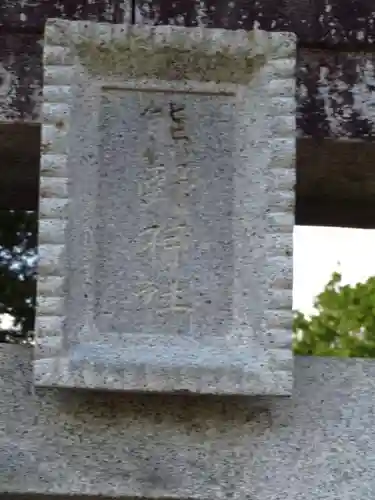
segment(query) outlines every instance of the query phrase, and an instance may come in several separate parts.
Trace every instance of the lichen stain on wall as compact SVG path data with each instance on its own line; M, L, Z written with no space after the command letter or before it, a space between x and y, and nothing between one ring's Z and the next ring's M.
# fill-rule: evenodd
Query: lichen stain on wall
M297 111L299 136L342 137L371 137L375 135L375 55L368 53L353 53L300 49L298 54L297 77ZM0 120L40 121L41 102L42 58L43 42L41 37L7 35L0 37L0 77L4 80L0 85ZM167 23L222 27L274 29L285 29L285 20L260 2L256 2L252 11L231 1L224 4L221 0L213 4L206 0L200 0L188 6L179 2L172 3L168 9L160 2L152 3L142 0L137 5L136 21L142 23L163 24ZM81 16L93 19L95 12L103 21L113 9L114 1L102 0L97 4L77 2L71 13L66 7L64 16L61 10L62 2L60 0L52 2L61 17L77 18ZM328 0L324 11L321 15L320 26L329 26L332 31L326 36L345 37L337 6ZM347 37L356 36L358 41L369 40L372 30L375 32L375 13L367 19L368 30L347 31ZM29 7L32 3L26 2ZM86 5L86 10L81 6Z
M375 119L375 68L374 61L368 59L361 67L360 63L356 65L356 72L359 76L358 82L352 87L353 105L353 110L357 111L362 116L366 117L371 123L373 126Z
M10 33L0 36L0 121L21 121L26 122L39 120L40 112L40 97L42 77L42 58L43 46L39 43L43 35L32 35L16 33Z
M0 4L0 23L4 26L11 25L13 28L26 26L32 29L37 29L42 32L46 19L51 18L59 18L75 20L94 20L102 22L120 22L115 19L115 8L126 3L126 0L77 0L73 1L59 0L3 0Z
M340 0L325 0L318 6L319 12L317 18L317 34L320 35L320 42L327 42L332 45L349 43L352 47L356 44L360 43L368 45L374 43L375 39L375 11L373 2L370 0L358 2L347 2Z
M8 69L4 65L0 63L0 121L14 120L18 118L19 114L17 110L13 106L14 100L15 102L17 92L17 88L19 85L19 79L17 75Z
M301 51L298 68L298 108L300 127L305 134L315 128L324 131L324 136L337 137L363 138L372 137L375 133L375 57L371 54L345 53L336 53L325 51L305 51Z
M373 135L375 127L375 69L373 60L363 58L359 59L359 56L351 56L355 58L350 63L354 70L349 72L343 65L337 65L334 71L326 66L321 66L319 73L318 90L319 96L324 104L324 111L332 135L337 136L356 136L356 130L362 130L366 129L368 135Z
M35 84L31 86L30 91L30 100L32 104L32 109L31 113L32 113L31 117L32 121L40 121L42 103L43 101L42 88L36 84Z

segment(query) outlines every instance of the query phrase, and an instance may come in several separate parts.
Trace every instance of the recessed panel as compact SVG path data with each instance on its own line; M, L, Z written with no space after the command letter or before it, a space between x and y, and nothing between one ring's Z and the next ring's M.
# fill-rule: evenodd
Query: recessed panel
M232 317L233 263L234 258L232 220L234 196L234 133L236 107L233 97L224 95L207 95L195 93L118 90L105 90L101 98L100 117L101 141L96 233L97 253L95 275L96 322L99 330L108 331L160 334L225 335L231 330Z

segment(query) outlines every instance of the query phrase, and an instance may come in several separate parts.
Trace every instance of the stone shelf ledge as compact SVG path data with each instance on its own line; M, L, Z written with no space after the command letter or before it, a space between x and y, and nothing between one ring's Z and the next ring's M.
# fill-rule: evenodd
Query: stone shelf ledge
M243 395L261 394L270 396L276 392L281 396L289 396L292 375L289 369L281 366L277 369L279 354L276 349L274 354L269 350L252 349L249 357L249 347L245 345L243 351L238 344L229 345L224 338L209 342L177 337L164 337L156 344L154 335L147 339L136 334L124 336L120 342L85 342L70 348L65 354L57 358L48 358L36 360L34 366L34 382L38 386L92 389L101 390L176 393L182 392L202 394ZM285 362L289 366L289 358Z

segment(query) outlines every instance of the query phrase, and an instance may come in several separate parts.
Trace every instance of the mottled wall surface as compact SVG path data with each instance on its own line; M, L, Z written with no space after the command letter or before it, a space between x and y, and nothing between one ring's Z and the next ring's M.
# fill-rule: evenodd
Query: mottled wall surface
M26 0L22 1L14 0L7 0L0 3L0 122L29 121L39 122L42 87L42 71L43 37L44 24L47 18L56 17L74 20L82 19L103 22L123 22L126 13L124 9L125 2L121 0L91 0L87 1L67 0Z
M0 5L0 25L6 29L33 32L42 32L46 18L63 18L73 20L95 20L103 22L122 22L121 11L123 0L21 0L3 0Z
M375 131L375 55L371 53L340 52L317 50L300 49L298 65L298 126L301 135L320 138L325 137L373 139Z
M240 29L250 30L255 26L267 30L296 32L300 43L299 60L297 71L298 85L298 124L300 136L364 138L372 137L375 126L374 106L375 101L374 92L375 73L373 55L341 52L336 51L343 45L345 50L360 47L370 50L375 40L375 7L371 6L369 0L359 2L318 0L312 1L288 0L282 3L271 0L263 0L256 2L213 0L196 1L184 0L167 0L149 1L137 0L134 19L138 23L167 24L194 26L199 24L215 28ZM7 0L0 5L0 24L5 28L0 40L0 120L39 121L42 72L42 33L45 20L49 17L95 20L103 22L122 22L130 17L130 3L126 0L57 1L53 2L26 0L22 2ZM321 50L312 50L314 45Z
M42 85L42 73L41 69L43 48L41 35L17 33L0 34L0 121L38 121L40 114L41 95Z
M165 0L137 0L136 5L136 15L135 19L137 23L170 24L192 26L200 24L215 28L238 29L252 30L255 25L267 31L291 31L296 33L300 40L309 41L314 40L314 31L315 21L314 10L311 6L309 1L304 0L298 2L298 9L291 1L277 2L273 0L250 1L244 0L231 1L225 0L179 0L175 1Z
M375 9L372 0L285 0L281 3L270 0L249 1L245 0L137 0L138 21L166 23L193 23L198 17L211 26L248 29L257 21L264 29L289 30L296 32L302 44L310 44L323 43L327 46L347 46L372 45L375 40ZM2 0L0 7L0 26L10 29L42 31L45 20L49 17L96 20L111 22L122 22L124 0Z
M375 131L375 58L374 54L352 53L338 53L331 51L299 49L297 73L298 83L298 127L300 136L325 137L372 138ZM41 35L12 34L0 36L0 121L39 121L40 112L42 77L42 62L43 40Z
M272 0L249 1L245 0L174 0L136 0L144 20L155 19L162 23L181 22L178 18L193 22L199 12L209 20L212 25L220 25L230 29L243 28L248 29L253 26L254 22L259 23L263 29L288 30L296 33L302 45L312 45L323 44L327 47L345 47L351 49L355 47L371 46L375 41L375 7L372 0L286 0L279 2Z
M346 48L350 50L356 47L371 47L375 42L375 7L372 0L312 0L311 7L315 10L316 22L313 43L318 41L326 46Z
M373 361L347 359L295 358L295 386L292 398L255 399L251 398L231 399L116 395L96 393L80 393L40 390L33 395L31 377L31 353L29 349L5 344L0 347L0 493L53 493L178 499L305 500L373 500L375 488L375 430L373 424L375 409L375 366Z
M297 73L297 121L299 138L313 138L308 150L322 147L314 142L323 138L353 138L368 141L373 139L375 127L375 75L373 50L375 42L375 7L371 0L285 0L281 2L273 0L136 0L135 18L136 23L195 25L200 23L212 27L251 29L255 26L268 30L290 30L297 33L299 42ZM106 22L121 22L130 18L130 0L22 0L3 0L0 6L0 123L40 122L40 102L42 79L42 39L45 20L49 17L96 20ZM334 188L333 195L353 201L352 193L360 185L366 186L368 179L373 177L372 160L365 163L356 163L356 171L364 174L353 187L351 178L340 172L340 186L346 185L344 189ZM35 208L35 195L30 201L26 185L15 188L26 195L8 198L9 190L0 193L0 203L4 206L20 206ZM317 194L313 187L302 194L298 192L299 186L315 186L310 180L310 169L299 162L297 196L313 197ZM337 176L329 161L313 167L320 171L312 176L328 182L329 186L336 184ZM17 168L33 170L33 187L39 179L35 163L29 165L27 151L34 148L23 143L24 159L17 162ZM4 153L0 142L0 155L4 159ZM305 157L306 150L300 150Z
M345 50L367 46L367 50L372 50L371 46L375 41L375 8L368 0L359 2L318 0L314 2L290 0L281 3L273 0L263 0L258 2L232 1L213 2L208 0L204 2L195 2L161 0L147 2L139 0L137 8L136 23L196 25L200 23L213 27L223 27L229 29L251 29L255 26L272 31L292 31L297 33L300 47L297 71L298 127L300 136L325 137L369 138L373 135L375 128L375 74L374 57L371 52L362 54L341 52L337 50L345 46ZM313 49L314 45L322 49Z

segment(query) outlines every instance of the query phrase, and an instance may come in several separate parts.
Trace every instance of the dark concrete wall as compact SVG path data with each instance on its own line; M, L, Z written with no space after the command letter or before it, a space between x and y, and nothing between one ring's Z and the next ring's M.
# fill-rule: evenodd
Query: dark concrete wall
M297 73L298 99L298 130L301 137L361 138L369 140L374 135L375 125L375 69L370 19L375 18L375 6L370 17L361 22L357 20L358 31L352 36L353 14L345 16L343 7L322 2L308 2L263 0L256 2L206 0L204 8L198 8L199 3L189 0L172 2L172 0L155 2L138 2L136 21L142 23L177 24L192 26L199 22L206 26L233 29L252 29L254 25L267 30L291 30L299 35L299 49ZM0 36L0 120L39 121L42 78L42 46L44 21L49 17L63 17L71 19L93 19L105 22L119 22L130 17L127 0L96 0L91 2L27 0L22 3L14 0L5 0L0 6L0 23L3 27ZM368 52L360 53L352 52L361 47Z
M254 25L267 30L289 30L297 33L299 42L297 73L297 120L299 137L297 171L297 208L296 219L299 224L317 224L365 227L375 227L372 208L375 182L372 140L375 132L375 6L371 0L232 0L135 0L134 18L137 23L194 25L200 23L206 26L233 29L252 29ZM8 124L6 128L0 125L2 137L0 144L0 208L36 208L38 177L38 163L35 159L36 144L31 144L38 132L35 128L24 133L24 138L15 151L11 152L7 142L15 143L14 136L19 137L20 124L39 124L42 81L43 24L48 17L97 20L104 22L122 22L131 18L131 0L4 0L0 4L0 122ZM341 145L341 140L363 141L361 148L354 144Z

